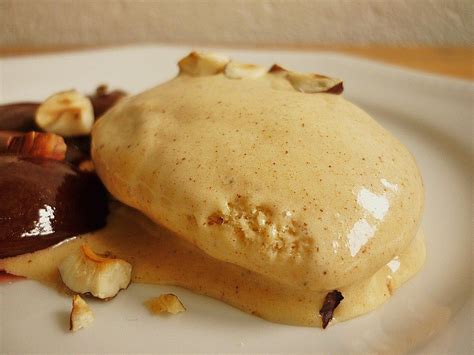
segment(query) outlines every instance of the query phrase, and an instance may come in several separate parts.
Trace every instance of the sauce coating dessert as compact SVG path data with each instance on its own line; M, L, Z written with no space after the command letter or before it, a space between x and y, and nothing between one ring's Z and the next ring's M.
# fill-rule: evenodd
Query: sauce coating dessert
M122 202L140 211L216 259L232 263L292 287L316 291L329 291L356 283L374 274L408 246L417 233L422 214L424 197L422 180L414 159L408 150L366 113L339 95L328 93L308 93L295 90L291 75L273 71L248 78L230 79L224 67L220 72L202 75L183 71L174 79L138 95L122 100L98 121L93 130L92 154L98 174L109 191ZM307 80L319 81L319 77L308 76Z

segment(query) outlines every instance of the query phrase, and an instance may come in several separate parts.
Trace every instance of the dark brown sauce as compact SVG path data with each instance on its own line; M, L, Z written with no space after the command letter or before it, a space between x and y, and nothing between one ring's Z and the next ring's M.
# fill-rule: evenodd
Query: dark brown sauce
M73 236L98 229L104 226L108 212L106 191L96 174L82 172L67 163L53 160L4 155L0 155L0 258L22 254L45 248Z
M107 111L116 104L119 100L127 95L124 91L120 90L116 90L108 92L107 86L101 84L96 90L95 94L89 96L89 100L90 99L93 106L94 111L94 115L96 119L103 115Z
M65 137L64 139L67 146L66 157L67 161L73 164L77 164L85 160L90 159L90 154L91 136L80 136L78 137Z

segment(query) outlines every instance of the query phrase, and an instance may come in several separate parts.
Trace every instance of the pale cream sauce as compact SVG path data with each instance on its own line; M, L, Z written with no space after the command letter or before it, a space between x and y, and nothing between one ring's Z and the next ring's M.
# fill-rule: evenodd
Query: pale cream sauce
M175 236L168 231L156 225L140 213L120 204L113 204L107 227L102 230L66 241L56 246L33 253L0 260L0 269L16 275L25 276L67 292L62 282L57 268L62 259L85 242L97 253L111 254L128 261L133 265L133 282L174 285L181 286L197 293L207 295L223 301L244 311L274 322L310 326L322 326L319 312L326 292L312 292L304 288L295 289L235 265L217 260L207 255L191 244ZM342 321L370 311L388 299L395 289L418 271L422 265L425 257L423 236L420 231L410 246L387 266L383 267L372 276L355 284L341 288L344 299L335 312L335 321Z

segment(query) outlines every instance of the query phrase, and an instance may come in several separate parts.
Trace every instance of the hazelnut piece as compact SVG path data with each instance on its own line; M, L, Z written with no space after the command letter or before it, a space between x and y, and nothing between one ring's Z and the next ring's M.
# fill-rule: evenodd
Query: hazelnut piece
M180 73L184 73L193 76L205 76L217 74L223 72L225 67L229 62L229 58L220 54L208 53L191 52L190 54L179 61L178 65L180 69Z
M89 98L74 90L56 93L44 101L39 107L36 112L35 121L38 126L45 131L55 133L64 136L74 136L87 135L91 132L94 121L93 107Z
M152 298L145 302L146 307L147 306L151 313L156 315L165 312L169 313L174 314L180 313L186 311L186 309L182 303L176 295L172 294L163 294L158 297Z
M74 295L72 299L72 308L70 316L70 330L74 332L80 329L89 327L93 323L94 319L94 315L91 309L87 303L78 295Z

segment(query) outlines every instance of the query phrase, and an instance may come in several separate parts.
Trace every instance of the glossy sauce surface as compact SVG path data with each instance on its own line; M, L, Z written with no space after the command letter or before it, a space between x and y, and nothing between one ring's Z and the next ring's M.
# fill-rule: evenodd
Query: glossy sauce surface
M40 281L66 292L57 268L62 259L79 248L84 243L88 244L95 252L114 255L131 263L133 267L132 276L133 282L182 286L197 293L207 295L223 301L244 311L274 322L321 327L321 319L318 312L327 292L313 292L306 289L289 287L271 279L229 263L223 262L210 257L194 246L153 223L140 213L120 204L113 205L106 228L62 243L56 246L30 254L0 260L0 268L14 274ZM423 236L420 231L416 238L403 252L374 274L361 281L339 289L345 298L335 310L335 321L342 321L370 311L386 301L399 286L415 274L422 266L425 255Z
M106 191L98 178L93 174L81 172L67 163L54 160L22 157L10 155L0 155L0 258L21 254L45 248L72 236L95 230L104 226L108 212Z

